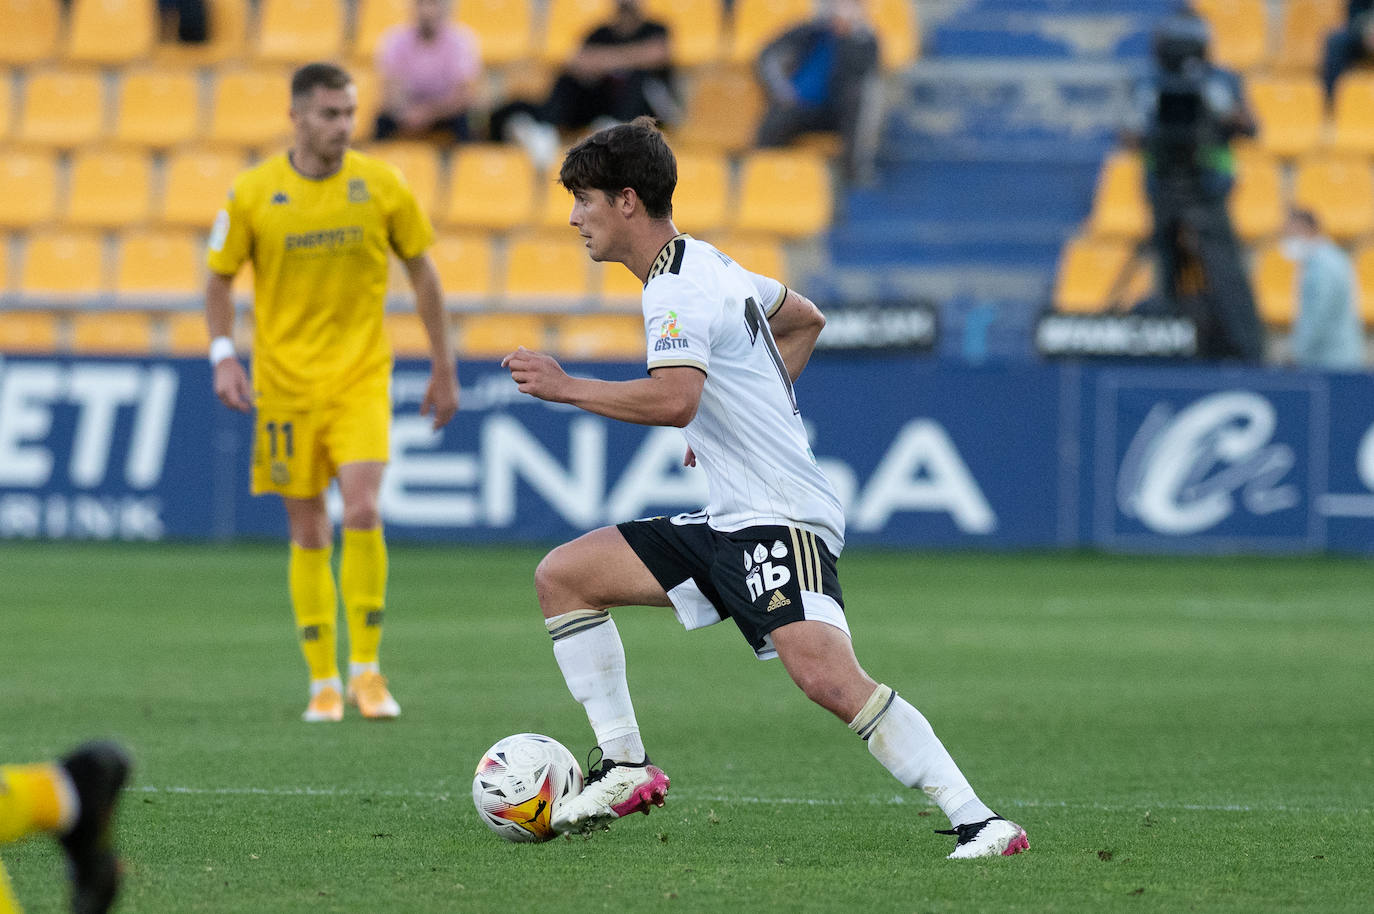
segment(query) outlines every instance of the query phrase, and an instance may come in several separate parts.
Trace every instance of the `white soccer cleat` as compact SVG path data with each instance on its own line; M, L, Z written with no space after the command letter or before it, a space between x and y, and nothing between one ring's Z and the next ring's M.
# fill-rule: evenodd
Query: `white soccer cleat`
M670 782L665 773L646 759L643 763L635 765L605 760L600 769L591 772L581 793L560 803L554 810L550 824L559 832L585 832L634 812L648 813L651 805L662 807Z
M981 822L965 824L949 830L941 830L936 833L955 835L958 839L954 852L948 855L948 859L967 859L1013 855L1029 849L1029 843L1025 831L1017 824L997 815Z

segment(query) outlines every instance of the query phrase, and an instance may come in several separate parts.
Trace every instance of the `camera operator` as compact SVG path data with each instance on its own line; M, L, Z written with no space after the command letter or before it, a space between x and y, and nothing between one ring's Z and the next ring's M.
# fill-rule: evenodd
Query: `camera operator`
M1226 202L1234 180L1234 159L1228 143L1237 136L1253 136L1257 130L1238 76L1212 65L1207 56L1209 36L1205 21L1185 11L1162 21L1153 35L1154 74L1138 90L1135 128L1127 138L1143 148L1146 168L1146 189L1154 214L1153 245L1156 253L1159 300L1168 314L1191 317L1198 327L1198 353L1201 358L1261 361L1264 338Z

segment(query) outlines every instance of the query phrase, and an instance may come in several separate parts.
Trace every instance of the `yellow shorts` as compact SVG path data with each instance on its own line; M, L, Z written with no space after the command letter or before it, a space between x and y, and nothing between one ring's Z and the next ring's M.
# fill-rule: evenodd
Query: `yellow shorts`
M311 498L324 492L340 465L356 462L387 462L389 458L389 434L392 411L389 397L372 395L337 401L327 406L310 409L279 408L268 404L258 404L256 419L252 472L252 494L274 493L293 498Z

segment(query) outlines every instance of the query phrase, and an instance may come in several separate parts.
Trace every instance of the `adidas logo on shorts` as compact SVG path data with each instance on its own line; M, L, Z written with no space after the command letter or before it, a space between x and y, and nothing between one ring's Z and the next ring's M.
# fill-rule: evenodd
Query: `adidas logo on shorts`
M771 612L780 608L791 604L791 600L784 596L780 590L775 590L766 608L766 612Z

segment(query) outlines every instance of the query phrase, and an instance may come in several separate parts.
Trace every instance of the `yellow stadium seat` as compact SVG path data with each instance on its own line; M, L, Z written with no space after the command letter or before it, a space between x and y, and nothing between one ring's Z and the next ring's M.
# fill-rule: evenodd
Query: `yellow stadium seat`
M880 57L884 71L893 72L907 67L918 58L920 50L919 21L914 3L910 0L868 0L869 16L879 40Z
M151 354L154 348L153 320L149 313L142 311L80 311L71 316L71 350L77 353L146 355Z
M715 63L724 55L724 27L721 0L650 0L645 6L648 18L665 24L669 31L672 61L678 66L690 68Z
M1132 239L1142 238L1151 230L1152 216L1145 192L1143 163L1139 153L1128 150L1119 150L1110 154L1104 162L1097 181L1092 208L1089 218L1090 235Z
M733 25L728 59L738 64L752 65L763 47L784 31L810 18L812 11L812 0L736 0L733 9Z
M541 351L545 348L545 330L544 321L539 315L499 312L463 315L458 324L458 346L460 354L465 357L481 359L500 359L520 346Z
M361 142L374 135L376 117L381 105L381 92L380 79L370 67L365 69L361 67L351 73L356 91L357 103L353 136L354 142Z
M0 30L0 66L27 66L48 60L56 53L61 23L59 0L0 0L0 23L4 23L4 28Z
M1374 232L1374 179L1368 159L1352 157L1324 157L1303 160L1299 164L1294 182L1293 200L1297 205L1311 210L1317 215L1323 230L1337 240L1344 242Z
M257 57L271 63L300 64L312 61L337 59L343 48L345 5L337 0L261 0L254 51Z
M584 245L580 240L551 239L541 236L513 238L507 246L501 293L508 305L571 305L586 299L590 293L588 258Z
M521 148L510 146L478 144L458 147L451 163L449 184L441 218L444 223L456 227L507 230L527 223L532 218L535 201L535 171L529 159Z
M1241 70L1253 69L1265 62L1268 56L1268 0L1194 0L1193 5L1199 15L1206 19L1211 27L1210 58L1220 66Z
M1287 0L1282 5L1277 52L1273 59L1274 66L1281 70L1308 73L1316 73L1322 61L1325 40L1328 34L1342 24L1346 6L1345 0Z
M11 244L11 238L8 232L0 231L0 300L9 289L10 276Z
M789 278L782 245L776 237L759 235L749 236L728 235L705 239L747 270L776 279L785 283Z
M151 214L151 188L152 164L147 153L136 150L94 148L79 151L72 157L65 222L70 225L85 228L114 228L145 223Z
M536 226L551 233L566 232L571 237L572 230L569 221L573 200L572 195L557 180L545 180L537 182L543 188L543 196L538 206L538 211L535 222Z
M367 149L367 153L388 162L400 170L422 207L433 221L438 210L441 174L439 154L432 144L416 142L385 142L372 145Z
M579 314L561 316L554 325L554 350L560 357L575 360L642 360L646 358L647 346L645 326L641 316L625 314Z
M104 253L102 238L94 232L80 232L64 229L39 231L30 234L26 243L20 276L19 289L26 296L69 298L94 294L104 290Z
M696 147L733 153L752 148L764 107L763 92L752 72L742 67L728 66L708 69L696 76L686 102L686 111L683 124L673 132L674 148L685 149Z
M92 71L72 71L55 69L35 73L27 80L17 138L24 143L54 147L71 148L92 143L102 134L105 111L104 91L100 75Z
M207 142L244 149L265 149L285 143L290 133L289 111L290 105L289 76L284 71L273 69L231 69L216 73L213 90L210 121L207 133Z
M153 148L164 149L192 141L199 133L199 84L195 74L185 69L147 69L127 73L121 81L117 97L115 124L111 136L116 142Z
M613 7L611 0L548 0L544 22L543 41L539 49L540 59L552 64L563 64L580 48L583 41L593 29L611 18Z
M165 348L170 355L186 357L203 356L208 353L210 339L204 312L198 311L177 311L167 315L164 325Z
M677 155L678 181L673 200L673 220L678 229L683 232L707 234L726 224L731 197L729 186L729 167L724 155L719 153L683 151Z
M73 0L70 13L65 58L75 63L117 66L148 58L154 47L158 31L154 0Z
M134 231L120 237L114 283L115 294L129 297L170 296L192 297L198 295L203 287L204 248L190 231Z
M164 40L156 48L153 59L162 64L195 67L205 67L245 59L247 52L247 26L252 4L237 0L207 0L209 34L206 43L188 43L175 40Z
M444 233L439 235L429 253L439 275L445 297L472 300L484 300L492 297L495 275L491 239L483 234L454 234Z
M386 330L394 353L397 357L410 358L428 357L430 352L428 336L423 323L418 315L413 310L386 314L384 320Z
M356 15L356 20L351 48L351 56L361 64L370 64L374 61L382 36L394 26L411 22L414 0L359 0Z
M50 152L10 150L0 156L0 221L2 228L29 228L54 220L57 214L57 164L55 156Z
M191 149L175 152L167 158L164 170L163 191L159 199L156 214L157 220L164 225L186 227L208 230L225 201L234 179L246 164L245 156L236 152Z
M745 155L741 164L734 229L740 232L759 232L794 238L817 234L829 225L833 206L829 173L825 161L816 154L789 150L760 150Z
M1257 254L1252 283L1260 318L1266 325L1286 327L1291 323L1295 315L1296 264L1283 257L1276 245L1269 245Z
M1374 153L1374 72L1356 71L1345 74L1337 84L1333 101L1333 126L1330 145L1333 150L1367 156Z
M592 269L598 280L597 285L598 297L602 307L613 311L641 313L643 285L637 277L622 264L613 262L594 263Z
M13 81L8 72L0 70L0 142L8 138L13 126L13 110L15 106L15 94L13 90Z
M1374 247L1365 247L1358 252L1355 259L1355 263L1362 321L1367 328L1374 328Z
M51 353L58 350L61 337L59 316L50 311L22 311L0 310L0 352L21 353Z
M1297 156L1317 148L1321 140L1325 117L1323 91L1317 80L1311 76L1259 77L1247 81L1247 92L1260 128L1259 141L1269 151L1284 157Z
M1242 239L1249 242L1272 237L1280 231L1285 215L1285 197L1281 172L1278 162L1261 151L1237 156L1237 171L1236 182L1228 202L1234 229Z
M1061 252L1053 296L1054 307L1057 311L1072 313L1092 313L1106 310L1134 248L1133 244L1124 240L1077 237L1070 241Z
M502 66L526 60L534 56L535 44L531 0L462 0L457 10L459 20L473 28L479 37L483 61L488 66Z

